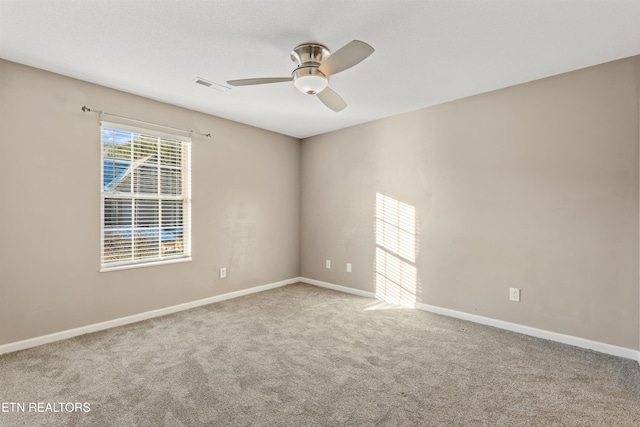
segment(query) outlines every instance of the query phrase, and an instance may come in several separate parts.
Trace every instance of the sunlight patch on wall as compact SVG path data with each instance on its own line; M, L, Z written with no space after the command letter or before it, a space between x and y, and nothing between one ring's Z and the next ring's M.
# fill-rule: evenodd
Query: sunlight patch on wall
M417 271L415 265L417 246L415 207L377 192L376 197L376 216L375 220L376 234L376 250L374 263L375 275L375 294L377 298L390 303L412 307L416 304L417 282Z

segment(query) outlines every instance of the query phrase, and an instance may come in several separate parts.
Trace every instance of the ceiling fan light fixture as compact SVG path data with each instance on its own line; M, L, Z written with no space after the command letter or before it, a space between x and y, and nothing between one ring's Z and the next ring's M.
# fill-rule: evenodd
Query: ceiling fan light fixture
M328 85L328 78L315 67L300 67L293 71L293 78L295 87L303 93L313 95L322 92Z

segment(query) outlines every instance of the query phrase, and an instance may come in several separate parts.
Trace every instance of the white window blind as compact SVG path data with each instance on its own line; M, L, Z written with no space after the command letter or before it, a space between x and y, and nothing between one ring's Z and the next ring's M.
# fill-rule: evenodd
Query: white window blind
M102 213L101 264L102 269L186 259L191 257L190 172L190 157L191 143L190 139L172 135L168 135L122 125L103 123L101 128L102 164L102 188L101 193Z

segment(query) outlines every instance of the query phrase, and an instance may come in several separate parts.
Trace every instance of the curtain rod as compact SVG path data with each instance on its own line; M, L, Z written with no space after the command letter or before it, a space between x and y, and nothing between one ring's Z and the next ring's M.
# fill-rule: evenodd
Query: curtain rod
M211 139L211 133L206 134L198 132L191 130L182 129L174 127L168 126L146 121L136 119L124 116L106 112L99 110L92 109L86 106L82 106L82 112L91 112L96 113L100 115L107 115L124 119L137 122L160 127L189 133L207 137L207 138Z

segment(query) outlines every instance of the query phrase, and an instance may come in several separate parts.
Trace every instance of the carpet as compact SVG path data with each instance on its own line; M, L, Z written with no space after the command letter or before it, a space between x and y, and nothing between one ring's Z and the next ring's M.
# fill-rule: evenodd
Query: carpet
M469 322L387 304L383 302L299 283L117 328L0 356L0 426L479 426L640 426L640 368L636 362Z

